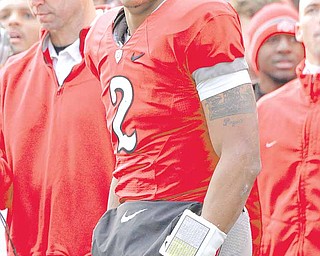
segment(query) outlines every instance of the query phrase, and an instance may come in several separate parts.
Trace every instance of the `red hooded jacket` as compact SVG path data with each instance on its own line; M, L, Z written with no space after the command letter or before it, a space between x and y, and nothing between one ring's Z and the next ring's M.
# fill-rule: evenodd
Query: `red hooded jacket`
M257 180L262 214L262 234L261 255L295 255L300 256L304 255L313 256L320 255L320 188L319 183L320 177L320 75L306 75L302 73L304 61L297 68L298 79L292 81L275 91L263 97L258 103L259 124L260 128L262 171Z

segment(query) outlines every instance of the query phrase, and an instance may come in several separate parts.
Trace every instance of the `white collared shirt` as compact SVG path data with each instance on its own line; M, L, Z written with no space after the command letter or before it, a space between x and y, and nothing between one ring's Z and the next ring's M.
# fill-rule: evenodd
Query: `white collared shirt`
M64 81L70 73L75 65L81 63L82 59L82 58L79 47L80 47L80 39L78 39L73 43L58 54L57 54L51 41L49 37L48 36L48 40L45 40L45 44L48 44L43 48L48 48L53 64L53 66L59 85L62 86Z
M70 73L75 65L76 65L82 62L82 57L80 51L80 39L78 39L73 43L58 54L56 52L52 43L50 39L50 36L48 35L44 42L43 48L49 50L50 56L53 62L53 67L60 87L61 86L62 86L64 81ZM96 10L96 17L91 24L91 25L95 23L99 16L103 15L103 10Z

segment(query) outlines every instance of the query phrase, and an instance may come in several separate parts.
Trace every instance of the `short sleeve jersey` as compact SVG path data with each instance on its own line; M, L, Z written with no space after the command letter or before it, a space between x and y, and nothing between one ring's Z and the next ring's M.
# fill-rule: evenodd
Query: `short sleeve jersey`
M238 17L234 10L226 1L190 0L167 0L143 22L127 42L122 45L116 43L114 34L116 23L123 10L115 9L107 12L96 22L87 38L85 53L87 64L95 75L99 78L103 89L102 99L106 108L108 128L112 135L112 142L117 161L114 176L119 181L115 191L121 201L130 200L176 200L203 201L208 186L218 160L217 156L211 144L203 111L193 76L194 71L207 67L214 67L222 63L228 63L245 56Z

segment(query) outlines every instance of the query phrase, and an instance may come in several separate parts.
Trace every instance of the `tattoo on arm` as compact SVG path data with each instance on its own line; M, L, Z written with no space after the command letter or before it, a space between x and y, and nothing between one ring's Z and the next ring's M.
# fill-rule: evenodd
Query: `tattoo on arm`
M252 93L252 88L250 84L245 85L236 87L214 96L209 98L205 100L205 105L209 111L209 116L210 120L221 118L234 115L243 114L253 113L255 110L255 105L256 103ZM230 124L230 120L226 119L224 124L226 125Z

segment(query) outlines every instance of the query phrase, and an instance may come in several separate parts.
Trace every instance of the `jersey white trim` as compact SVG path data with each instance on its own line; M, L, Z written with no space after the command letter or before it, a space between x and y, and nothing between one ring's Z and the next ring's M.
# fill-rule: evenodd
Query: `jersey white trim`
M241 70L236 72L212 78L205 80L202 81L197 84L197 90L201 101L202 101L223 92L244 84L251 83L252 83L249 74L247 70Z

